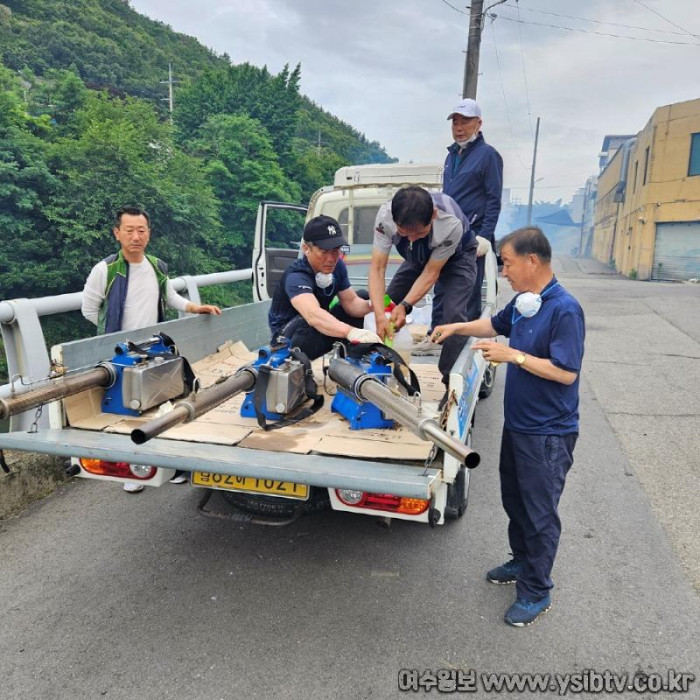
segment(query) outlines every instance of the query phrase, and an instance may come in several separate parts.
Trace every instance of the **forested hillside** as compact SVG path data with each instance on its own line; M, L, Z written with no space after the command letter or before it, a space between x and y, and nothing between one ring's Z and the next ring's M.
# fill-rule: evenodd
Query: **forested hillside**
M383 149L300 94L300 68L286 68L275 76L263 67L231 64L227 56L217 56L195 40L136 13L124 0L0 0L0 299L79 291L92 265L115 249L110 231L114 209L126 203L145 206L152 215L154 233L150 250L168 261L173 274L196 274L249 265L256 204L263 199L303 202L343 164L390 161ZM209 300L228 305L245 298L248 290L216 289L205 294ZM76 318L50 326L62 339L89 331ZM172 63L177 83L172 121L165 103L168 63Z

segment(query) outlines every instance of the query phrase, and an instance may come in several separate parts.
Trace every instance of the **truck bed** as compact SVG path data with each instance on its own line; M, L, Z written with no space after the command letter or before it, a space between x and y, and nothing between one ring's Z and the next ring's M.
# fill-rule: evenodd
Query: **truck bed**
M242 417L239 410L246 394L238 395L191 422L174 427L161 435L161 439L193 442L203 444L230 446L236 445L241 448L306 455L314 454L373 459L423 462L429 455L433 443L422 440L401 426L389 429L351 430L347 420L331 412L330 406L337 387L328 378L324 384L321 358L312 364L319 388L326 399L324 406L317 412L292 425L269 431L260 429L255 419ZM102 389L97 388L63 400L68 423L72 428L106 433L129 435L132 430L153 418L160 409L154 409L137 418L101 412ZM193 368L203 387L209 386L222 377L229 376L258 356L239 341L226 343L215 352L194 363ZM423 409L436 416L436 407L443 391L436 365L413 363L421 385Z

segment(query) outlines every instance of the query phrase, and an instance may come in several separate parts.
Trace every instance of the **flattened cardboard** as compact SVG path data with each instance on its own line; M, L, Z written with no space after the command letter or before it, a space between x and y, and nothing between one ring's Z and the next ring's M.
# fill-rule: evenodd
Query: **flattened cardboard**
M372 459L386 459L394 461L424 461L429 455L432 444L421 441L417 443L401 443L385 441L369 440L351 437L344 437L335 435L322 438L315 448L315 452L323 454Z
M313 433L305 434L301 433L295 434L283 433L284 428L271 432L264 432L259 430L256 432L252 432L240 443L240 447L263 450L301 454L309 454L323 438L319 435Z
M236 445L252 431L251 427L231 426L225 426L214 424L203 425L195 421L190 423L179 425L164 432L159 437L169 439L227 445ZM132 430L147 422L141 418L123 420L117 424L107 428L105 432L121 434L130 434Z
M73 427L91 430L101 430L122 420L123 416L115 414L106 414L101 412L101 406L104 393L104 389L100 387L94 387L81 393L65 398L63 403L69 425Z

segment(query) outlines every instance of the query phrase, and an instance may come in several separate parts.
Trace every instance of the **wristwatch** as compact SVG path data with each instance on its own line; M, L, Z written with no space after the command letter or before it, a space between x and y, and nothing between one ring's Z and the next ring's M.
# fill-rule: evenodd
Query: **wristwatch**
M523 353L518 353L515 358L515 363L516 361L517 365L521 367L525 365L527 360L527 355Z
M400 302L400 306L404 306L407 315L411 313L413 309L413 305L408 302L405 299Z

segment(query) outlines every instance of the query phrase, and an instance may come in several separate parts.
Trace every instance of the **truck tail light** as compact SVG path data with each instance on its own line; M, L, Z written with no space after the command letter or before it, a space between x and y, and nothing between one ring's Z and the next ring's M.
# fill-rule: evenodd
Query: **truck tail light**
M380 494L344 489L336 489L336 494L341 502L349 506L412 515L419 515L425 512L429 507L431 501L422 499L401 497L390 494Z
M158 468L145 465L134 465L124 462L112 462L103 460L88 458L80 458L80 464L82 468L90 474L130 479L147 480L152 478L156 473Z

